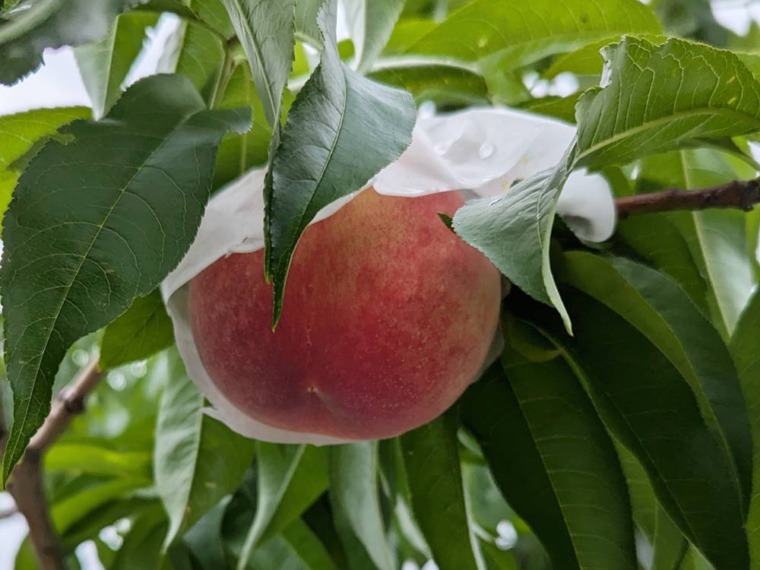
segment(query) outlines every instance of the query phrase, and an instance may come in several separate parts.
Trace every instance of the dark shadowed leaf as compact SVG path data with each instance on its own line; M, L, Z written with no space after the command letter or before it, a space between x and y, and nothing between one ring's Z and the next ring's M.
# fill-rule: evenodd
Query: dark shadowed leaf
M281 445L263 442L257 442L258 498L256 513L247 535L240 558L239 570L243 570L249 560L255 563L255 554L257 547L289 527L328 487L328 469L327 450L307 445Z
M646 472L636 458L623 446L616 442L616 448L628 486L634 521L638 528L649 541L653 542L655 534L657 505L657 500Z
M103 369L112 369L127 363L148 358L157 352L171 345L174 340L173 327L172 322L167 313L162 299L158 289L146 296L136 298L128 310L113 322L107 326L101 342L100 359L100 364Z
M190 526L213 507L217 502L236 488L252 459L254 451L254 442L230 431L227 427L203 413L204 399L194 384L187 376L184 366L176 349L172 349L169 355L169 368L170 380L162 398L157 422L154 455L154 476L157 489L169 517L169 526L164 545L169 545L182 530Z
M303 514L303 520L317 536L325 547L333 560L340 570L348 570L348 562L342 542L337 530L330 502L329 493L325 493Z
M336 566L329 553L318 537L301 519L297 519L282 532L282 538L306 566L307 570L336 570Z
M555 567L567 569L605 568L636 569L631 510L624 476L612 442L591 403L570 367L560 358L540 363L531 363L509 350L503 357L507 375L497 363L467 391L462 404L463 421L479 442L492 473L507 501L532 528L547 549Z
M608 75L602 86L588 91L580 98L577 108L579 154L577 164L594 168L612 164L625 164L636 158L677 148L686 141L700 138L733 136L760 130L760 85L741 61L730 52L674 38L659 46L643 39L626 37L620 42L603 49Z
M139 491L145 492L151 482L149 478L116 477L104 479L99 478L91 481L85 478L81 479L78 486L64 497L56 498L51 507L51 515L57 531L64 535L92 517L97 517L102 508L106 507L112 503ZM153 507L159 506L154 501Z
M726 339L730 336L742 311L758 282L758 277L748 260L750 228L748 215L737 210L714 210L695 212L674 212L661 215L679 232L691 255L687 257L681 253L682 247L677 237L662 231L661 225L650 221L651 216L644 216L642 223L650 223L650 231L660 230L653 247L661 251L672 250L682 264L691 264L696 267L702 282L702 299L695 301L701 306L706 305L714 323ZM740 178L748 178L756 175L752 169L740 168L724 154L713 149L687 149L648 157L640 162L641 170L638 182L639 193L670 187L691 189L721 184ZM685 274L681 273L678 280L692 295L699 294L699 283L691 279L684 281ZM678 263L674 256L662 269L673 276L673 263Z
M476 570L484 567L476 540L472 533L465 500L458 447L457 430L459 422L456 414L450 413L404 435L400 439L411 499L412 510L438 567L442 570Z
M680 570L690 545L680 530L672 521L661 507L656 510L656 525L653 546L654 551L653 555L652 570Z
M400 155L410 142L415 119L415 108L411 97L407 93L378 84L353 72L340 60L335 43L335 2L330 0L320 13L320 24L325 42L321 63L296 97L283 130L280 144L272 160L271 188L267 190L267 273L274 282L275 300L274 323L281 313L285 281L291 258L300 235L321 208L363 186L371 177Z
M7 21L0 21L0 83L11 84L38 68L42 62L42 53L45 48L69 45L78 45L101 40L107 33L112 21L128 4L128 0L103 0L94 3L89 0L51 0L44 2L34 2L27 10L18 10Z
M707 287L698 267L692 258L688 244L671 219L666 214L650 214L639 216L633 216L625 220L620 220L616 229L616 238L624 240L626 245L644 260L671 277L685 290L691 299L704 313L708 313L707 294Z
M330 467L330 496L336 527L340 536L350 567L371 570L392 570L394 566L391 551L385 534L379 501L377 474L378 469L377 442L362 442L337 446L331 450Z
M747 531L753 568L760 563L760 291L755 293L740 319L736 330L730 342L731 349L737 366L749 413L754 441L754 460L753 493L751 498L749 515L747 521Z
M144 490L131 491L131 489L121 490L121 495L114 498L96 509L89 511L79 511L84 515L71 525L61 537L65 548L73 550L81 543L88 540L96 539L104 528L126 518L135 516L142 512L159 507L159 502L152 498L143 498L138 495L145 494Z
M562 292L575 326L575 338L571 340L564 336L557 321L549 325L554 338L563 344L576 369L581 373L596 406L613 435L636 456L646 471L659 501L679 528L717 568L747 568L749 561L741 496L732 466L726 457L725 450L701 415L697 399L689 383L659 348L621 317L601 303L573 288Z
M135 61L142 50L147 28L155 26L159 17L157 13L135 11L119 15L114 21L107 36L101 41L76 47L74 52L81 76L92 103L94 118L100 118L108 112L122 93L122 86Z
M563 267L563 279L607 306L620 315L658 347L689 383L697 399L702 415L722 447L728 461L734 466L732 479L741 492L746 508L749 504L752 474L752 440L748 416L737 373L729 351L717 330L690 300L684 291L665 275L653 269L623 258L603 257L583 252L572 252L565 255Z
M110 567L113 570L130 570L134 568L153 568L157 570L166 568L164 564L165 559L162 550L162 545L167 526L165 515L158 507L140 513L132 519L130 529L124 537L123 543L117 553Z
M209 111L188 80L180 76L159 75L142 80L129 89L103 122L78 121L60 130L60 140L50 141L25 169L4 220L3 239L5 245L0 276L4 308L8 378L14 390L14 422L4 458L5 478L24 452L26 444L49 411L54 375L67 349L79 338L102 327L125 311L136 297L151 292L184 255L194 237L209 194L217 145L225 130L245 130L251 118L247 110Z

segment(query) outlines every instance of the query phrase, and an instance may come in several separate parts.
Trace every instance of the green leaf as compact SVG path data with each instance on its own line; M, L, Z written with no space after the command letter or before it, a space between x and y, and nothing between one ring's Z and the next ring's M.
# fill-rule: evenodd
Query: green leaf
M628 486L633 514L633 519L638 528L649 541L653 543L656 530L656 520L658 505L654 492L646 472L634 455L616 441L615 445Z
M476 570L484 567L475 537L472 535L463 487L457 437L458 417L451 412L400 437L410 490L412 510L438 567L442 570Z
M222 1L220 0L190 0L189 3L193 11L197 14L201 21L205 23L218 33L225 39L229 39L233 37L235 33L233 25Z
M281 534L274 537L255 551L247 569L254 570L335 570L335 566L328 553L315 534L301 520L296 521Z
M130 570L136 568L142 568L159 570L164 568L163 563L162 543L166 529L166 521L164 515L158 507L141 513L132 520L129 532L124 537L123 543L119 549L109 570Z
M159 291L155 290L147 296L136 298L127 311L106 327L101 343L100 358L100 365L104 370L112 369L131 362L145 359L171 345L174 341L172 321L167 313Z
M182 530L190 526L214 506L221 498L230 493L237 487L253 456L254 445L252 441L230 431L227 427L203 413L204 399L188 376L176 348L170 352L169 371L170 381L162 396L157 423L154 456L154 475L156 487L169 517L170 522L165 541L166 548Z
M301 519L297 519L282 532L282 538L287 542L289 547L293 550L304 563L308 569L319 570L338 570L328 551L313 531Z
M742 311L758 282L758 277L753 270L748 253L749 248L746 232L749 228L749 219L745 213L734 210L708 210L700 212L677 212L663 214L680 233L691 254L691 259L682 255L678 246L681 262L695 264L701 276L702 281L708 285L701 301L696 301L700 305L707 305L716 325L726 338L730 336ZM746 172L735 167L724 154L712 149L688 149L645 158L640 164L639 191L649 191L666 187L690 189L721 184L740 178L754 176L754 171ZM659 235L660 249L673 248L674 238ZM688 291L695 295L699 285L692 280ZM651 216L644 216L646 224Z
M269 149L269 142L272 136L272 129L265 121L259 120L254 122L251 130L243 134L228 133L222 140L219 149L215 171L214 188L219 188L228 182L240 176L252 167L266 165ZM220 101L218 103L218 108L250 107L254 117L263 117L263 108L254 88L249 67L244 62L234 67Z
M415 18L406 18L402 13L402 18L394 28L384 50L385 54L401 55L409 51L409 48L421 38L436 28L438 23L432 19L413 17ZM409 4L409 0L407 0L407 7Z
M281 445L263 442L257 442L258 498L255 517L247 535L240 558L239 569L244 570L246 564L252 557L257 547L282 531L292 523L324 492L328 485L328 466L326 450L308 445Z
M635 37L625 37L622 41L603 50L607 76L604 87L589 90L580 98L577 108L579 154L576 165L598 168L611 164L625 164L636 158L673 149L690 140L733 136L760 130L760 86L743 63L733 53L674 38L659 46Z
M503 550L494 544L485 541L481 541L481 545L485 558L488 562L488 568L494 570L520 570L515 554L509 551Z
M666 356L688 382L698 402L702 416L717 440L721 443L725 460L733 466L731 480L748 507L752 475L752 439L748 416L737 372L728 349L718 332L676 284L658 271L622 258L605 258L583 252L573 252L565 255L563 267L563 279L613 310L644 335Z
M51 515L57 531L64 535L77 524L98 512L103 507L117 500L130 496L134 492L150 485L150 478L133 478L121 477L99 481L80 490L55 501L51 506Z
M701 415L698 402L688 381L655 345L620 316L587 295L571 289L562 292L575 326L575 336L572 341L563 334L558 323L548 324L554 339L562 345L589 390L595 405L612 434L635 455L647 472L658 499L674 522L717 568L748 568L749 558L743 527L744 519L741 496L736 484L733 467L728 461L723 448Z
M317 18L319 11L326 0L296 0L295 17L295 29L297 37L319 50L323 49L323 40L321 32L317 23Z
M339 535L336 527L330 503L329 493L325 493L303 514L303 519L311 531L315 533L327 550L333 560L340 570L348 570L347 558Z
M602 40L588 44L572 52L558 57L552 64L543 74L544 78L552 79L563 73L571 73L577 75L597 76L602 73L604 65L604 60L601 53L602 49L614 41L618 41L618 38L606 38ZM645 39L654 43L661 43L665 41L666 37L650 34L634 34L638 37Z
M496 198L483 198L471 200L456 212L453 219L453 228L462 239L486 255L497 268L512 282L535 299L555 307L562 317L567 329L571 330L570 320L556 286L551 270L549 251L552 228L560 191L568 176L572 154L572 150L553 171L539 174L516 184L506 193Z
M31 162L20 179L14 198L5 216L3 234L4 249L0 279L4 308L8 377L14 392L14 421L4 457L5 480L22 455L28 441L48 414L54 375L68 348L79 338L102 327L125 311L136 297L151 292L184 255L194 237L209 193L216 149L223 132L232 129L244 130L251 118L246 111L206 111L203 101L187 79L159 74L132 85L103 122L78 121L59 130L64 142L50 141Z
M96 441L77 443L58 442L45 453L45 468L47 472L66 471L88 474L151 478L151 460L150 453L141 451L122 451L111 449L104 444Z
M624 220L619 220L616 230L616 238L624 240L625 244L644 260L672 278L685 290L693 302L706 314L709 310L707 300L707 287L699 268L693 259L689 245L670 217L666 214L657 213L640 216L633 216Z
M281 0L274 2L267 0L223 0L237 35L245 51L251 70L255 86L263 105L265 117L270 126L279 125L282 96L285 89L293 58L295 0Z
M559 119L568 123L575 123L575 107L578 97L578 93L566 97L550 96L528 100L518 107L526 111Z
M39 109L0 117L0 214L4 213L10 203L13 190L16 186L22 165L20 163L39 149L49 136L53 135L60 127L76 119L82 119L91 117L91 110L85 107L71 107L67 108Z
M154 13L133 11L118 16L112 24L109 35L101 41L76 47L74 52L81 76L93 106L94 118L100 118L108 112L122 93L122 86L129 72L143 48L143 44L147 29L156 25L159 15Z
M553 0L534 0L528 3L521 0L476 0L453 12L440 24L410 46L408 52L452 57L463 61L496 60L502 69L516 69L550 55L573 50L586 44L606 38L616 39L623 34L651 32L656 34L661 28L650 8L635 0L598 0L592 3L585 0L566 0L559 5Z
M416 101L432 101L439 105L456 104L485 104L488 100L488 88L482 75L470 65L432 58L415 57L386 58L379 61L367 76L382 83L399 87L408 91L413 95Z
M183 536L183 542L189 549L202 568L227 568L227 563L222 536L222 524L226 510L231 501L231 497L226 497L199 519Z
M42 63L42 53L45 48L69 45L74 46L101 40L108 32L111 22L128 4L130 0L102 0L94 4L89 0L43 0L32 3L27 9L14 11L13 15L8 14L6 21L0 21L0 60L3 64L0 68L0 83L10 85L31 72L35 71Z
M345 4L346 19L354 46L358 72L365 73L369 70L387 42L400 16L404 6L405 0L348 0Z
M545 546L556 568L571 569L600 568L637 569L633 538L632 517L625 480L614 447L592 404L569 366L560 359L534 364L508 350L503 357L508 368L505 373L498 362L466 392L462 402L463 422L477 438L494 477L507 501L530 526Z
M70 525L66 532L61 535L64 548L72 551L80 544L88 540L97 539L103 529L122 519L135 516L146 510L155 508L159 502L153 499L139 497L143 490L135 490L127 489L122 494L89 511L80 511L81 517Z
M601 54L601 49L611 43L610 39L606 38L599 41L593 42L571 52L558 57L554 60L547 70L543 72L543 78L552 79L563 73L571 73L577 76L590 75L588 76L600 75L603 70L604 61Z
M656 512L656 525L654 542L653 547L654 551L653 555L652 570L679 570L689 548L689 544L679 529L670 519L662 508L658 508Z
M0 170L15 169L14 163L25 155L39 140L52 135L61 127L77 119L85 119L91 117L91 110L86 107L63 107L61 108L39 109L0 117Z
M745 232L747 217L745 213L737 210L710 210L701 212L675 213L671 216L686 240L694 258L710 286L708 293L708 300L715 322L727 336L731 335L735 328L741 313L758 283L758 279L747 251L747 236Z
M377 480L377 442L362 442L336 446L331 450L330 473L330 497L333 508L336 526L341 538L351 568L366 570L392 570L394 566L391 551L386 536L379 502Z
M271 188L267 189L266 254L266 272L274 282L274 324L281 313L287 271L299 237L308 224L322 207L360 188L375 174L401 154L411 141L411 133L416 119L413 101L407 93L380 85L358 75L343 64L337 51L335 39L335 2L331 0L320 13L320 26L326 40L321 63L296 97L283 130L281 140L272 160Z
M752 568L760 564L760 291L757 291L741 316L738 325L730 343L731 350L737 366L748 409L754 440L754 460L753 491L750 504L750 508L746 526L750 547Z
M221 38L206 26L190 21L182 20L167 41L162 58L159 64L159 69L164 72L175 72L187 76L211 107L214 101L219 85L220 77L225 58L225 50Z

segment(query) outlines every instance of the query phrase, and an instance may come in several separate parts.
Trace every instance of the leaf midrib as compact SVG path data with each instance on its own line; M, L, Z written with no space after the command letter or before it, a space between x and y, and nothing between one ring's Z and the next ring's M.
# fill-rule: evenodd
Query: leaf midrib
M313 203L324 178L325 173L331 164L337 147L342 135L348 101L348 94L349 90L348 83L346 76L346 71L340 63L338 63L343 80L344 90L344 95L341 108L339 123L336 130L336 135L329 150L328 156L317 178L317 182L310 196L306 206L298 217L298 223L296 227L303 231L306 213L311 207ZM283 257L281 255L277 262L278 272L281 277L285 277L283 269L286 270L295 247L300 236L300 231L297 231L288 243L287 251L291 252L289 256ZM314 73L321 72L325 62L322 62Z

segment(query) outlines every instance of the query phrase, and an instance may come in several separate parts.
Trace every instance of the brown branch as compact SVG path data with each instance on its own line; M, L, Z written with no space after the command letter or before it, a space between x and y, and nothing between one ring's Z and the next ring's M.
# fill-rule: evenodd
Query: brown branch
M659 192L643 194L616 199L616 206L619 219L624 219L631 215L680 210L700 210L710 208L730 208L748 211L760 202L760 178L746 181L733 181L723 184L696 190L688 191L676 189L669 189Z
M45 495L42 472L42 458L47 448L55 442L66 429L75 415L83 412L86 397L95 387L103 376L103 372L99 369L97 359L84 368L73 382L59 393L48 416L42 426L32 438L21 462L16 466L7 488L14 498L19 511L25 516L29 527L29 536L42 570L65 570L66 566L62 545L53 525Z

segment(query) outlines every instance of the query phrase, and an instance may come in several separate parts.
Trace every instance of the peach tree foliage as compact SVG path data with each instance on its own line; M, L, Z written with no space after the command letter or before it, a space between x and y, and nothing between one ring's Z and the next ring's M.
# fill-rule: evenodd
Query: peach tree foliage
M619 198L669 188L694 189L758 176L749 146L760 131L760 54L753 43L717 25L706 1L556 0L345 0L340 10L351 39L338 39L336 1L302 0L0 0L0 81L10 85L39 68L45 47L72 46L93 107L41 109L0 117L0 195L3 253L0 275L4 337L3 415L10 428L3 456L5 481L50 410L52 398L95 349L108 376L91 396L87 411L45 453L45 475L50 513L67 557L83 542L94 541L105 568L389 569L433 559L440 569L746 569L760 565L760 466L760 308L758 250L760 211L717 210L654 213L620 220L613 237L602 245L581 242L555 215L560 191L571 172L583 168L602 173ZM189 250L210 195L252 167L266 166L266 271L274 289L274 322L282 309L287 274L298 237L321 208L348 194L402 154L411 139L416 103L433 101L441 113L473 106L506 105L577 124L577 137L554 168L518 182L501 199L472 199L450 220L453 232L483 252L512 284L502 307L503 352L447 413L427 425L392 439L323 447L273 444L245 439L203 412L206 402L184 370L158 286ZM124 87L151 28L167 13L176 21L155 74ZM560 96L545 92L558 76L575 78L575 90ZM35 568L28 540L17 556L18 568Z

